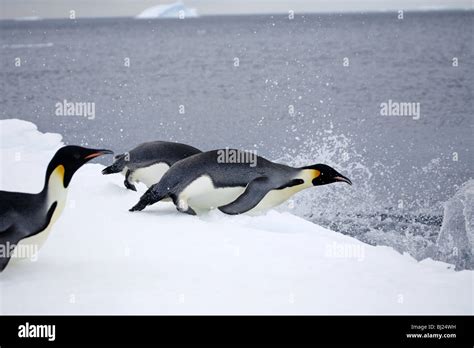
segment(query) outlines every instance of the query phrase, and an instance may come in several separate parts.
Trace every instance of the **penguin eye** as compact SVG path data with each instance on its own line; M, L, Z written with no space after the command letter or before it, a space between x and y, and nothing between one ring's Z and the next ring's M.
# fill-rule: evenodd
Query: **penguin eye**
M74 159L78 160L80 158L80 154L78 153L76 153L73 155Z

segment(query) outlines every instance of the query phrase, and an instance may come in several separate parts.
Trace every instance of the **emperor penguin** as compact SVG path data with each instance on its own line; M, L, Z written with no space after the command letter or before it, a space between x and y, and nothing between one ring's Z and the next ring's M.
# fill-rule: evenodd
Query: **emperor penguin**
M202 152L191 146L185 144L162 141L144 142L128 152L115 156L115 162L110 166L105 168L102 172L104 175L116 173L122 173L125 177L124 184L126 188L131 190L136 191L135 183L143 182L148 188L158 182L166 171L176 162L189 156Z
M21 258L23 253L18 252L21 246L30 253L35 254L47 239L52 226L61 214L65 206L68 188L74 173L83 165L92 159L105 154L112 154L112 151L103 149L91 149L78 146L64 146L58 150L51 160L47 168L43 189L38 193L28 193L4 191L0 191L0 272L4 270L11 258Z
M227 214L233 215L249 212L257 212L277 206L299 191L314 186L319 186L339 182L344 182L352 186L352 181L326 164L316 164L298 168L272 162L262 157L253 154L254 158L250 161L236 161L231 158L238 158L242 159L249 158L248 153L231 149L220 149L194 155L176 163L165 173L160 182L150 187L142 196L139 201L130 211L142 210L147 206L170 197L179 211L193 215L204 211L216 208ZM222 153L229 153L233 151L234 156L227 159Z

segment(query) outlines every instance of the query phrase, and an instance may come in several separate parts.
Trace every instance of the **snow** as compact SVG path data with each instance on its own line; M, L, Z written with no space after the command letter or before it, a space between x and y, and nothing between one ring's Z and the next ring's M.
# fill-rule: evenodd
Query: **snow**
M187 18L198 17L196 9L192 8L188 8L181 2L176 2L171 4L161 5L157 5L146 9L136 16L135 18L140 19L163 18Z
M295 314L473 314L473 271L455 271L451 265L430 259L418 262L407 254L402 255L388 247L375 247L321 227L291 214L272 211L260 216L227 216L217 211L198 217L178 213L170 203L159 203L142 212L132 213L127 211L138 199L140 194L124 189L121 175L101 176L102 164L87 164L76 173L72 180L67 205L35 263L28 261L10 264L0 276L0 312L6 314ZM61 143L60 135L39 132L33 124L18 120L1 120L0 128L1 189L34 192L41 189L45 169L50 158Z

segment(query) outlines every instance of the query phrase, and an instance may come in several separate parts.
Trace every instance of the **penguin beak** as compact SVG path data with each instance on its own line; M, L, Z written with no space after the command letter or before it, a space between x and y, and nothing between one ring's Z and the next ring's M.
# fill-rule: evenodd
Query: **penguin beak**
M350 185L352 185L352 184L351 180L344 176L340 175L339 176L335 176L333 179L336 181L339 181L344 182Z
M93 150L94 152L84 157L84 160L90 160L96 157L107 154L113 154L113 151L104 149L100 150Z

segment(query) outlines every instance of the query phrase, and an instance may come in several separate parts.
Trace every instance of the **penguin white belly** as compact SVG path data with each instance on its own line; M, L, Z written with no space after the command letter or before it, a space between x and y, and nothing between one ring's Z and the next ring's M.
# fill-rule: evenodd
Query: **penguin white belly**
M303 170L300 174L292 179L302 179L302 184L293 186L278 190L270 190L263 198L254 208L249 211L251 213L258 212L264 210L270 209L279 205L288 199L295 194L304 189L312 187L312 180L314 177L314 170Z
M201 176L186 187L180 194L178 198L178 202L182 201L187 202L188 205L195 210L207 210L219 207L220 206L225 205L233 201L243 193L246 187L232 187L216 188L209 176Z
M144 183L148 187L150 187L160 181L160 180L169 168L168 164L161 162L163 163L159 163L146 167L137 169L132 173L131 177L132 181Z
M64 168L60 166L54 170L50 177L48 185L47 201L46 205L45 214L54 202L57 202L57 205L49 223L42 231L30 237L22 239L17 245L12 255L12 261L32 258L38 252L49 236L52 226L60 216L66 204L67 190L63 185L64 175Z
M253 213L258 212L265 210L270 209L279 205L287 200L292 196L305 188L310 187L310 185L299 185L295 186L289 187L279 190L273 190L269 191L259 203L254 208L249 211L249 213Z

